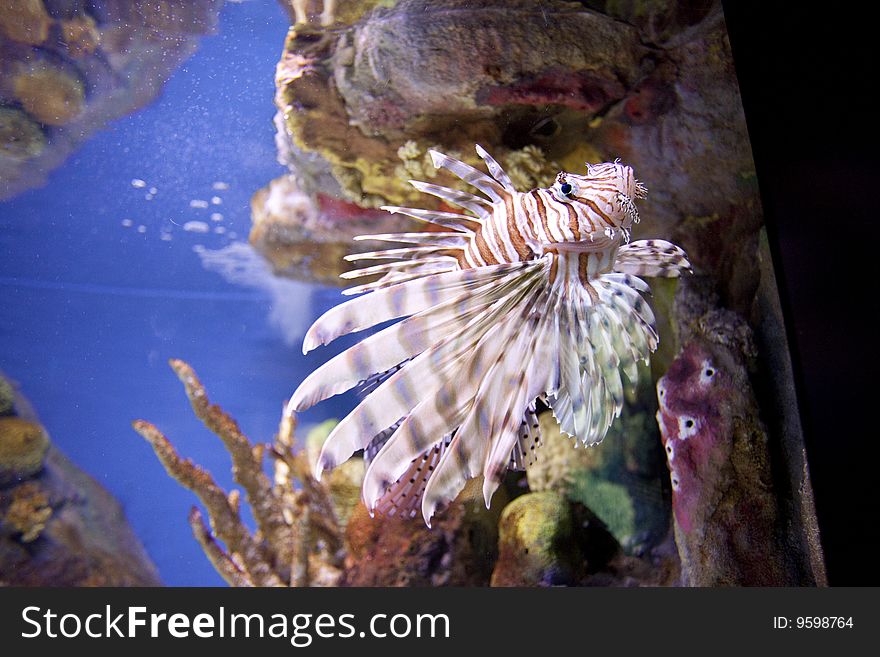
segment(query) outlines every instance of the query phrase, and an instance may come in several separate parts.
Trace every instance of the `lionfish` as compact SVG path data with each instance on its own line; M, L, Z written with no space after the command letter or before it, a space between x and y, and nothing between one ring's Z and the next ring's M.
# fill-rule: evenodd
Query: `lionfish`
M675 276L690 267L683 250L662 240L630 241L630 228L640 219L634 200L646 198L646 187L635 179L632 168L619 162L588 165L586 175L559 172L552 187L517 192L505 171L482 147L475 147L491 175L436 151L429 151L435 167L448 170L483 194L479 195L418 181L409 181L417 189L463 209L467 214L390 206L383 209L443 228L438 232L409 232L355 237L408 246L346 256L349 261L380 262L342 275L348 279L379 275L379 279L344 291L360 295L325 312L308 330L303 345L304 354L341 336L404 317L326 362L303 381L288 403L288 412L301 411L327 398L366 383L371 391L329 434L315 467L316 478L362 449L368 462L361 492L369 512L416 514L419 508L428 527L433 515L454 500L470 478L483 476L483 493L487 508L507 469L522 469L533 461L540 442L536 403L550 407L563 432L589 446L600 442L623 406L621 371L635 384L640 360L646 362L658 343L653 313L641 295L650 289L640 276Z

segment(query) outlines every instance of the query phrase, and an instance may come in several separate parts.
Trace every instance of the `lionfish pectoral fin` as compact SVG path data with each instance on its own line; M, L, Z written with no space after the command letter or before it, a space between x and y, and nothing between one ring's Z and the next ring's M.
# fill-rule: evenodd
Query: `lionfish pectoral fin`
M414 314L450 299L471 288L476 279L481 281L485 279L473 270L456 270L421 277L413 281L386 288L368 295L351 299L330 309L315 321L306 333L303 345L304 354L321 345L325 345L343 335L369 328L388 320Z
M451 405L442 407L437 402L437 398L450 391L448 386L435 397L420 402L404 420L371 462L365 473L362 492L364 503L368 509L373 509L390 485L401 477L412 461L436 443L438 435L442 436L453 431L463 418L461 403L452 398L445 400Z
M479 342L467 367L461 371L463 380L479 380L476 392L464 418L426 486L422 501L422 514L427 526L438 508L445 507L457 497L469 479L485 473L488 453L487 441L497 440L496 426L500 429L508 415L517 419L512 424L513 441L517 438L519 425L529 405L538 393L527 399L528 393L510 392L509 381L516 379L523 366L525 354L515 345L530 336L538 340L538 333L528 331L532 326L527 320L530 314L528 310L537 300L532 296L521 301L516 312L505 314ZM503 459L505 468L510 459L514 447L511 443L506 449Z
M686 255L682 249L672 243L662 240L638 240L622 246L619 250L614 267L614 271L631 274L635 276L664 277L677 277L684 271L689 271L691 267Z
M363 487L364 500L368 508L372 508L390 482L396 481L409 462L437 439L438 435L450 434L458 427L462 426L478 392L481 380L479 374L486 364L497 358L512 330L507 317L489 314L453 338L457 348L444 369L438 371L436 361L427 360L421 365L424 355L420 355L395 376L407 375L423 383L422 392L416 405L372 461L365 475ZM439 384L429 388L423 385L435 380Z
M592 279L591 284L598 297L599 303L587 306L582 317L569 308L559 312L559 385L550 398L550 406L562 432L575 437L587 446L601 442L614 419L619 416L623 405L623 382L620 375L621 369L633 383L638 377L638 360L647 361L658 345L653 312L641 295L649 289L645 282L633 275L611 272Z
M302 411L322 400L350 389L373 374L390 369L434 344L450 332L467 324L474 315L493 303L494 289L504 289L511 278L516 279L524 267L506 264L480 270L464 270L429 276L378 291L343 303L322 315L308 331L303 347L309 349L318 344L325 344L342 335L367 328L384 321L406 315L410 317L371 336L330 360L309 375L294 392L288 405L288 411Z
M400 425L389 437L370 464L364 484L365 496L368 487L369 473L377 470L377 463L382 463L382 455L392 449L395 441L409 435L417 419L413 419L414 411L425 398L433 400L433 394L448 381L451 364L465 346L447 334L443 339L436 339L423 347L420 353L384 381L335 427L323 445L319 466L323 468L329 468L347 459L357 450L366 448L376 435L400 420ZM399 470L392 475L382 473L379 478L385 481L394 481L399 474ZM405 458L407 464L421 449ZM382 487L380 482L373 492ZM457 336L454 330L451 335Z
M505 346L504 360L500 362L497 378L491 381L501 394L500 398L487 397L493 405L487 407L489 444L483 467L483 490L484 500L488 509L492 498L509 466L512 454L520 437L523 418L533 406L534 400L546 390L556 378L556 369L552 361L552 354L557 344L552 335L555 331L556 321L550 315L550 310L556 303L543 288L530 301L523 304L525 312L518 319L519 329L511 343Z

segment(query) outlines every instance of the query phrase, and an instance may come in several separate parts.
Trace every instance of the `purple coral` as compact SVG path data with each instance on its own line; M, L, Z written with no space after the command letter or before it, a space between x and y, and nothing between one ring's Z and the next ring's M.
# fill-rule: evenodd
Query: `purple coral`
M731 431L730 414L723 412L735 391L729 377L717 369L709 352L698 344L693 344L675 360L665 376L657 384L660 410L656 413L662 440L666 453L673 493L673 510L676 522L687 533L693 529L695 517L699 512L701 490L707 482L703 480L723 466L730 456L731 442L728 438Z
M797 583L796 576L786 552L785 537L771 476L767 434L760 417L741 353L730 345L696 338L686 345L657 386L660 409L657 417L670 471L676 542L679 550L683 583L696 586L739 585L780 585Z

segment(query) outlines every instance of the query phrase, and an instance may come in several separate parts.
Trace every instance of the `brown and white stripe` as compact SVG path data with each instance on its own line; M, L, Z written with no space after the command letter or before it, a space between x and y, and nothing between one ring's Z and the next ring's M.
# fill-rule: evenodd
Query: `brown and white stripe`
M641 295L649 289L638 276L675 276L689 267L683 250L658 239L629 243L629 229L638 219L634 201L647 193L629 168L617 162L589 166L585 176L560 172L553 187L519 192L501 167L483 148L476 147L489 173L432 150L432 161L474 187L481 195L414 180L414 187L463 209L467 214L397 207L385 209L443 227L443 232L413 232L367 236L363 238L396 244L387 249L347 257L367 265L344 276L349 279L374 278L346 291L360 295L328 311L313 324L304 338L304 353L335 338L395 319L401 320L366 338L324 364L303 381L289 401L288 411L301 411L326 398L370 381L370 392L330 433L318 461L316 477L366 447L369 462L363 486L363 498L369 509L410 515L420 506L425 521L455 498L469 477L484 476L483 492L487 505L507 469L523 467L541 443L535 420L535 398L545 399L564 432L588 445L600 442L623 405L623 374L634 383L639 364L658 346L653 314Z

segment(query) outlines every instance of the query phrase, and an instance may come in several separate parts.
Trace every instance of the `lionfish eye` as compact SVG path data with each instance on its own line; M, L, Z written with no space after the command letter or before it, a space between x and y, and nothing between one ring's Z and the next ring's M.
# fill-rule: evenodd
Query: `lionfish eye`
M572 185L567 182L565 182L560 185L560 190L563 195L569 196L573 193L573 189Z

